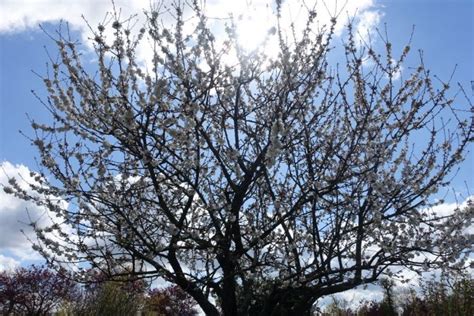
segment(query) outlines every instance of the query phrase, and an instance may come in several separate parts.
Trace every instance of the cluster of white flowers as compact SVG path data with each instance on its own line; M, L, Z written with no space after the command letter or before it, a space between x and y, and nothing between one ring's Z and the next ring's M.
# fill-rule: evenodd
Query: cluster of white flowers
M266 154L266 158L269 162L269 167L274 165L282 147L281 138L284 133L285 128L283 124L282 119L279 115L272 125L270 132L270 137L269 146Z

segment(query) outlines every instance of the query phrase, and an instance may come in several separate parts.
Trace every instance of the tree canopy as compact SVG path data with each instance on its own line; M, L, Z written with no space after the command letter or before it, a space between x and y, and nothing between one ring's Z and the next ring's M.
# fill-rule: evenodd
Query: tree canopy
M260 47L252 51L241 49L237 39L235 21L229 18L222 33L216 34L198 2L173 6L174 27L161 22L159 6L147 13L147 22L141 28L113 13L107 23L91 28L97 69L85 66L79 45L63 31L54 36L59 52L59 60L51 59L49 72L43 79L49 97L41 101L51 113L54 124L31 122L36 135L31 140L38 149L42 170L36 173L31 195L12 178L6 191L46 207L55 222L46 228L33 224L38 237L34 246L52 266L79 269L78 276L90 266L113 275L118 265L136 277L158 277L177 285L193 297L207 315L283 315L308 314L314 302L321 297L375 281L404 267L416 270L442 267L463 268L473 241L464 232L473 220L473 202L450 213L434 213L433 194L449 184L449 176L462 160L473 135L472 106L468 100L461 102L449 98L449 82L437 84L421 60L418 67L406 69L410 75L398 78L410 50L409 44L396 56L389 41L384 37L385 50L379 54L367 44L359 41L349 22L343 41L344 62L338 66L330 64L336 18L323 30L316 27L317 12L309 11L307 25L295 36L277 24ZM136 55L139 45L149 45L151 58L142 64ZM278 45L276 54L268 54L265 43L274 40ZM193 24L183 15L185 10L192 13Z

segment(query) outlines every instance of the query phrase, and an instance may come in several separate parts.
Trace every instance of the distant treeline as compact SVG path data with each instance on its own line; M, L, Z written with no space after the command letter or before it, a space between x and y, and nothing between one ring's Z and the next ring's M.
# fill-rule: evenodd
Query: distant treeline
M356 308L349 308L350 302L333 297L333 301L324 308L317 310L315 314L323 316L391 316L395 315L410 316L470 316L474 315L474 279L470 276L466 276L454 278L442 275L439 279L433 278L428 280L422 281L418 290L412 287L411 288L397 287L392 280L386 279L379 282L385 295L381 301L364 301Z
M43 316L49 315L64 316L128 316L133 315L152 316L156 315L171 316L194 316L198 314L195 301L177 286L171 286L159 289L150 287L150 283L140 279L109 279L99 271L90 270L90 282L82 284L74 281L66 271L54 271L46 267L33 265L29 267L20 267L14 270L0 272L0 316L20 315Z

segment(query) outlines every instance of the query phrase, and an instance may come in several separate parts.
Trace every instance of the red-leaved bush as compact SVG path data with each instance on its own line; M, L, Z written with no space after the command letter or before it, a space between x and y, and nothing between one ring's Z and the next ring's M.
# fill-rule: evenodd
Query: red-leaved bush
M63 302L72 299L77 292L77 284L64 273L53 271L41 266L33 266L27 268L20 267L13 271L4 271L0 272L0 312L4 315L20 314L35 315L46 315L51 312Z

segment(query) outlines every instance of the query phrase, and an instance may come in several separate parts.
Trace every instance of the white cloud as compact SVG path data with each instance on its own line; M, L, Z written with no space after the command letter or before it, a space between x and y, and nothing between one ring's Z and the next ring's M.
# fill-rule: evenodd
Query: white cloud
M70 25L77 29L85 30L86 27L82 15L94 26L103 20L106 12L112 11L112 1L108 0L79 0L75 1L65 0L3 0L0 4L0 32L20 32L30 28L37 28L39 23L56 22L63 20L68 21ZM149 0L136 0L132 1L120 0L115 1L117 8L122 8L123 16L126 16L142 12L144 8L149 8Z
M62 0L3 0L0 4L0 32L16 32L23 31L29 28L36 28L39 23L54 22L61 20L67 21L77 28L84 28L83 16L94 25L102 21L106 12L112 12L112 1L106 0L80 0L76 1ZM371 27L378 22L381 13L376 9L375 0L348 0L347 3L341 2L326 1L326 5L321 1L309 0L311 1L283 1L283 13L297 23L305 21L300 16L306 14L307 8L312 8L317 2L318 19L325 23L329 22L330 15L340 14L344 18L344 13L350 16L359 16L364 26ZM267 15L262 16L261 13L267 13L276 2L272 0L235 1L209 0L206 5L206 10L212 17L226 17L230 12L236 17L240 15L253 16L264 22ZM150 8L150 0L136 0L132 1L122 0L115 0L115 6L122 9L122 17L140 13ZM164 4L169 4L173 1L167 0Z
M103 22L106 12L113 12L112 1L108 0L80 0L76 1L60 0L5 0L0 3L0 33L20 32L29 29L38 29L38 24L63 20L68 22L72 29L80 31L83 39L90 37L90 32L82 17L83 15L93 28ZM365 28L374 28L380 19L381 13L374 0L351 0L338 2L330 1L318 1L314 0L300 1L283 1L282 10L282 25L288 27L292 22L295 26L296 34L304 25L307 18L308 8L314 8L317 13L317 19L320 26L329 24L331 16L339 15L339 22L336 27L336 34L340 34L346 22L346 17L352 17L357 16L358 29L363 33ZM252 48L258 45L266 35L271 27L276 26L275 5L275 0L234 1L210 0L206 3L206 14L212 17L225 18L231 14L236 18L241 17L239 28L240 36L243 47ZM138 20L144 22L143 11L150 8L150 0L137 0L133 1L115 0L115 8L121 8L121 17L127 17L138 13ZM172 0L164 0L164 5L170 4ZM140 52L144 57L151 55L144 52Z
M8 184L8 179L13 177L16 178L23 189L28 190L28 181L34 182L30 175L30 171L25 165L14 165L7 161L0 162L0 254L2 257L0 261L0 267L7 259L1 254L10 253L16 258L11 260L36 260L41 259L39 255L31 249L31 244L28 238L34 239L35 235L32 229L28 224L32 221L37 221L44 224L50 219L45 215L45 211L33 203L21 200L3 191L3 186ZM11 263L14 261L7 261Z
M357 18L358 22L356 28L356 34L359 40L369 45L375 40L376 29L383 15L380 10L365 10L359 14Z
M296 0L290 1L283 1L281 12L281 26L289 31L292 25L295 30L295 35L298 36L304 28L308 18L308 12L312 11L316 12L316 27L320 28L330 25L332 17L337 17L337 23L335 29L336 35L340 35L349 19L354 18L358 31L372 33L379 22L382 14L374 0L351 0L338 2L336 1L323 1L309 0L306 1ZM242 45L246 48L255 48L259 43L263 41L269 30L277 25L277 20L275 12L275 1L262 0L250 1L226 1L214 0L208 2L206 13L212 17L226 17L231 13L234 17L238 19L239 25L237 26ZM291 38L290 30L287 35ZM370 27L370 31L365 29Z
M382 289L378 285L369 285L356 287L356 288L332 295L324 297L317 301L317 304L323 311L326 306L330 304L335 300L349 308L356 309L365 302L378 301L382 300L383 296Z
M459 208L463 209L463 208L467 207L467 201L471 199L472 200L474 200L474 196L472 197L468 197L463 203L459 204L455 202L449 203L443 203L435 206L431 209L433 213L439 216L448 216L453 214L455 210Z
M7 270L8 271L12 270L21 264L20 263L20 262L10 257L5 256L1 254L0 255L0 272L3 271Z

